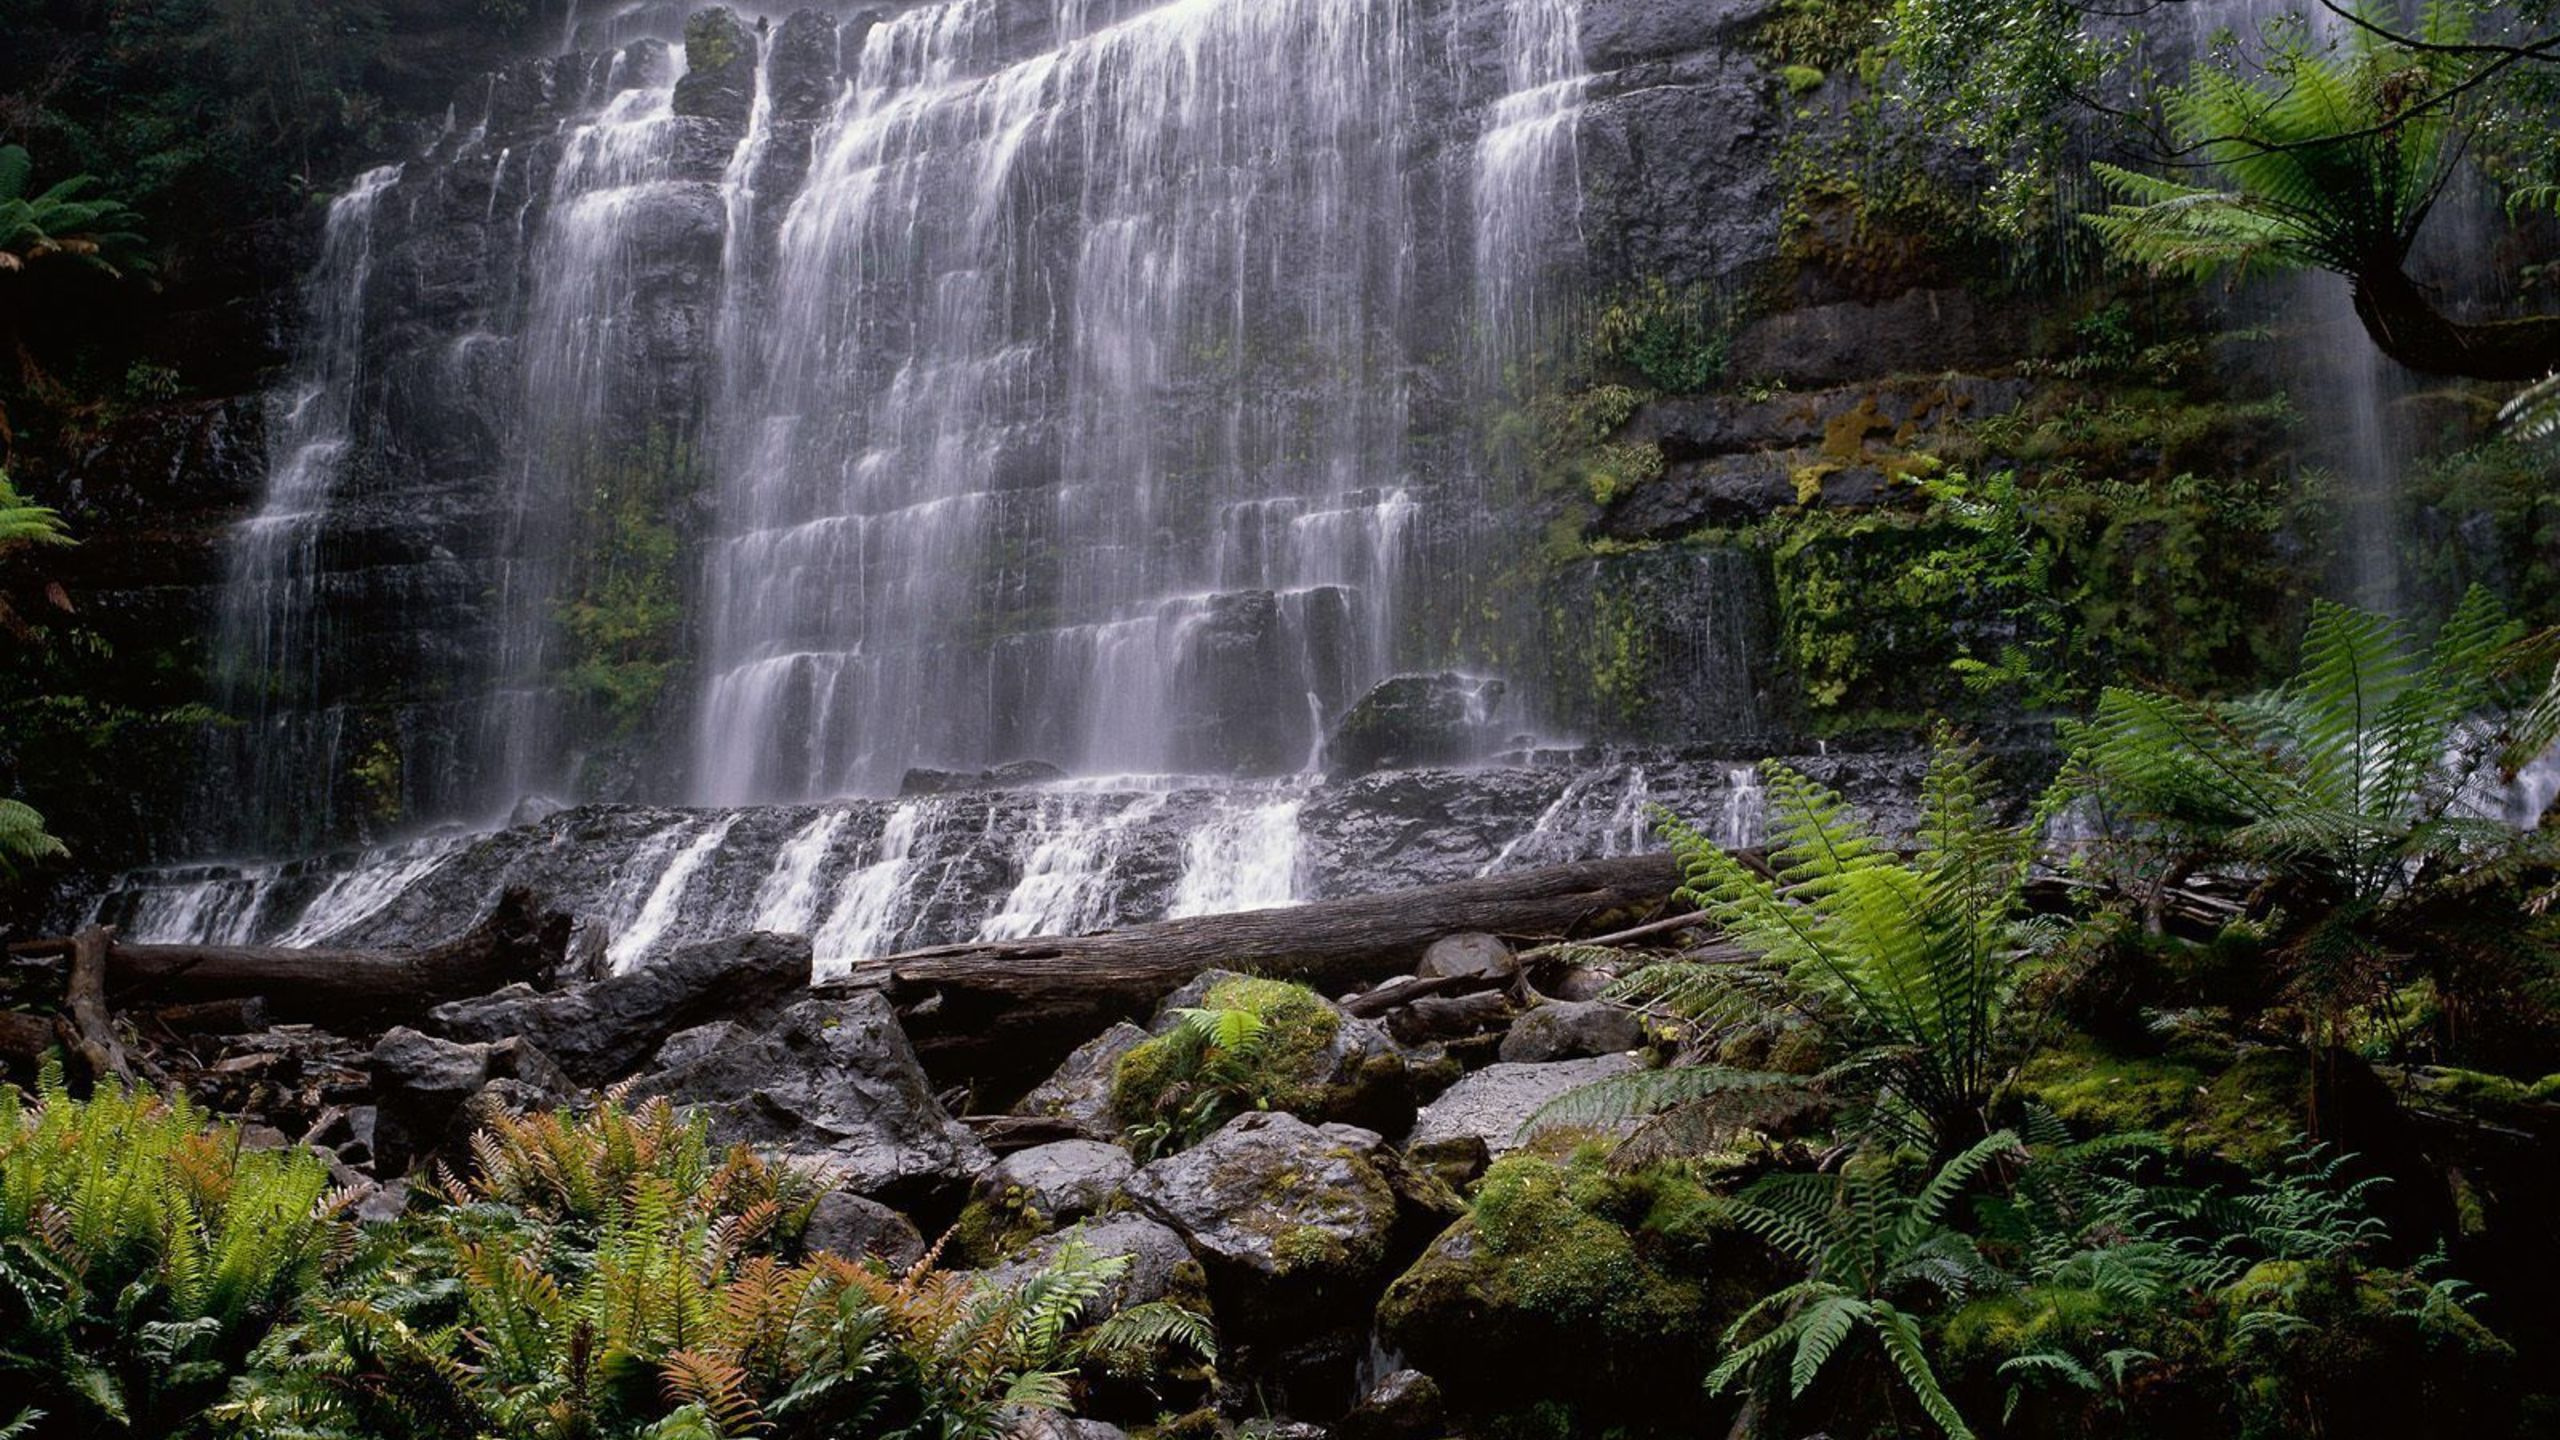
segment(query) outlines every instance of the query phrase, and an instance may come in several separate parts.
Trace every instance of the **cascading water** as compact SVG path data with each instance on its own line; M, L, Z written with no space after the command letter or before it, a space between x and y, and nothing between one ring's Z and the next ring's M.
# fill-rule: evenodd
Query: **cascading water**
M810 178L781 218L755 336L733 356L735 391L722 418L721 531L710 547L697 762L699 799L728 805L882 789L913 765L968 766L1032 756L1087 771L1285 770L1309 747L1298 712L1269 702L1315 690L1337 706L1388 663L1408 499L1398 458L1403 453L1412 18L1405 0L1180 0L1111 21L1099 6L1068 6L1056 48L992 66L1005 7L967 3L917 8L866 32L841 101L815 137Z
M218 639L224 708L245 723L225 739L251 792L266 793L286 785L285 772L334 769L339 710L315 702L327 692L321 667L329 651L318 632L328 621L319 556L328 504L358 436L353 400L365 375L364 312L374 261L375 216L382 197L401 176L400 165L367 171L329 206L317 265L306 287L307 311L297 371L271 402L268 487L259 511L239 528L231 547Z
M307 558L364 524L335 479L357 435L377 430L389 461L432 467L432 502L394 465L366 481L416 577L394 606L441 605L433 638L375 662L366 688L257 680L262 731L309 733L245 808L345 833L357 812L475 825L544 813L528 797L593 793L599 752L623 756L618 793L723 806L794 806L788 834L724 811L655 821L579 874L519 856L610 931L616 965L723 923L808 930L831 965L923 939L1008 935L1299 900L1321 885L1299 826L1328 724L1398 667L1443 666L1414 597L1452 593L1442 566L1495 524L1481 468L1429 429L1545 341L1579 260L1577 131L1587 85L1576 0L1497 0L1464 13L1405 0L973 0L748 20L726 52L670 44L694 7L652 1L572 7L559 58L492 74L418 160L368 175L333 206L266 508L237 551L227 648L257 677L370 580ZM156 876L120 901L244 937L398 934L449 875L395 848L307 882L291 866L221 867L195 893ZM966 772L1019 759L1134 779L989 809L938 799L806 804L893 791L918 766ZM313 903L314 886L342 883L379 904L355 913ZM1590 816L1616 846L1642 818ZM392 297L366 298L385 243ZM385 698L381 677L406 668L416 693ZM1499 35L1495 64L1461 53Z

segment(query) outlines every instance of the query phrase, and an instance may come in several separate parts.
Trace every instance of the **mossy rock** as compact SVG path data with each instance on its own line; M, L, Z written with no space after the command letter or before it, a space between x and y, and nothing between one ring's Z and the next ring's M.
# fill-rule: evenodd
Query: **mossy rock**
M2428 1283L2409 1272L2362 1268L2347 1260L2268 1260L2253 1267L2220 1294L2226 1349L2216 1360L2232 1385L2237 1434L2248 1438L2312 1434L2356 1440L2417 1435L2513 1435L2517 1387L2513 1348L2461 1306L2431 1292ZM2265 1315L2289 1317L2290 1324L2242 1323Z
M1186 1147L1236 1115L1253 1110L1284 1111L1315 1122L1341 1121L1384 1131L1400 1130L1412 1117L1414 1087L1401 1058L1377 1027L1349 1016L1308 986L1214 971L1168 1000L1151 1037L1123 1054L1112 1071L1112 1118L1132 1134L1158 1133L1157 1154ZM1236 1058L1222 1057L1181 1024L1182 1010L1250 1013L1261 1027L1250 1051Z
M1387 1291L1377 1311L1382 1340L1442 1384L1454 1409L1501 1429L1546 1413L1568 1419L1573 1434L1624 1426L1632 1432L1707 1433L1696 1414L1700 1398L1688 1378L1706 1372L1722 1327L1760 1292L1756 1247L1730 1243L1703 1188L1670 1170L1618 1171L1607 1163L1605 1147L1587 1146L1561 1164L1529 1153L1507 1156L1486 1172L1468 1217L1449 1229Z
M2157 1055L2125 1055L2086 1037L2077 1037L2030 1059L2019 1073L2019 1090L2024 1099L2042 1105L2084 1135L2141 1131L2156 1134L2191 1156L2212 1157L2247 1170L2270 1170L2312 1130L2312 1071L2305 1056L2288 1049L2260 1048L2233 1058L2204 1047L2179 1048Z

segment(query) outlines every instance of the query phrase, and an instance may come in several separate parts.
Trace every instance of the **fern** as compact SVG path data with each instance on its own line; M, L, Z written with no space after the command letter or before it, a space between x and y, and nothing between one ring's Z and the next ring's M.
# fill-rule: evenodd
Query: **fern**
M1852 1335L1863 1331L1876 1342L1905 1388L1946 1435L1961 1439L1973 1433L1938 1382L1916 1317L1905 1304L1953 1301L2006 1282L1963 1235L1946 1226L1948 1210L1990 1167L2021 1152L2016 1135L2002 1130L1948 1159L1916 1192L1905 1194L1868 1170L1848 1175L1778 1174L1761 1180L1726 1205L1732 1222L1806 1268L1806 1278L1760 1299L1737 1319L1723 1337L1728 1352L1706 1379L1713 1394L1781 1364L1787 1393L1801 1398Z
M1759 964L1694 963L1650 966L1621 981L1614 995L1714 1024L1782 1003L1833 1035L1853 1055L1847 1069L1825 1074L1826 1083L1862 1074L1881 1082L1881 1095L1863 1114L1871 1129L1952 1157L1986 1132L1988 1107L2013 1061L2012 1004L2051 932L2025 918L2023 896L2043 818L2061 799L2057 791L2026 825L2004 826L1992 818L1983 759L1942 733L1924 781L1918 849L1907 860L1859 821L1840 796L1781 763L1765 766L1769 810L1766 870L1736 857L1673 815L1657 816L1685 877L1680 898L1697 905ZM1686 1079L1627 1079L1543 1113L1545 1122L1651 1101L1658 1108L1724 1092L1765 1091L1778 1082L1710 1070Z

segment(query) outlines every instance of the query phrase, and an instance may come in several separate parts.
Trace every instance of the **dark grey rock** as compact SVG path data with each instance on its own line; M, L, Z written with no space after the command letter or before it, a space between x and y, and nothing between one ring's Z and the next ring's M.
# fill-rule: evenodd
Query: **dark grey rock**
M1169 1299L1200 1311L1208 1307L1204 1272L1178 1232L1142 1214L1124 1212L1096 1219L1033 1240L1006 1261L983 1272L998 1283L1016 1286L1048 1266L1069 1243L1083 1244L1099 1257L1126 1257L1129 1263L1097 1303L1096 1313Z
M775 121L787 124L806 124L822 119L833 105L838 84L837 53L837 20L823 11L803 9L788 16L774 36L767 68Z
M811 999L792 1005L765 1031L726 1021L673 1036L658 1058L660 1068L634 1083L635 1095L661 1095L707 1112L720 1139L770 1145L834 1172L845 1189L907 1209L953 1205L967 1185L993 1162L985 1147L943 1109L888 1001L874 993L843 1000Z
M1555 1001L1532 1009L1515 1020L1498 1049L1500 1061L1529 1063L1577 1059L1628 1052L1643 1044L1643 1029L1633 1011L1604 1000Z
M1442 1435L1445 1405L1437 1382L1416 1370L1404 1369L1382 1376L1347 1416L1333 1429L1339 1440L1435 1440Z
M1015 1211L1036 1212L1047 1227L1057 1227L1099 1212L1115 1198L1136 1167L1128 1153L1117 1145L1091 1140L1069 1140L1022 1150L1006 1157L978 1179L973 1197Z
M1110 1138L1120 1130L1111 1108L1111 1088L1119 1059L1148 1038L1148 1031L1123 1020L1073 1052L1058 1070L1012 1107L1014 1115L1049 1116L1069 1120L1095 1138Z
M1429 946L1414 973L1423 978L1466 977L1497 983L1507 983L1518 974L1519 964L1509 945L1496 936L1479 933L1463 933L1444 937Z
M1349 708L1326 741L1323 760L1327 774L1339 781L1381 770L1464 763L1493 749L1500 735L1496 709L1505 692L1504 682L1448 673L1396 676L1378 684Z
M1063 769L1044 761L1017 761L975 772L966 772L921 768L907 769L902 779L899 795L903 798L1025 788L1049 783L1066 777Z
M1795 384L1833 384L1879 374L1931 372L1986 368L2026 352L2028 338L2024 312L1990 306L1963 290L1912 290L1877 304L1849 301L1775 314L1750 325L1735 341L1733 364L1737 374Z
M758 40L733 10L723 4L695 12L685 24L685 45L688 69L676 84L672 105L676 113L741 124L748 118L755 99Z
M811 973L811 947L806 937L758 932L684 946L632 971L584 984L560 994L537 994L524 986L438 1007L430 1018L439 1032L459 1040L493 1040L514 1034L530 1038L582 1084L603 1085L632 1075L677 1031L721 1019L766 1020L806 989Z
M1578 1087L1639 1068L1631 1055L1609 1055L1595 1058L1544 1064L1499 1063L1465 1077L1423 1109L1406 1144L1418 1148L1466 1136L1479 1137L1496 1157L1519 1147L1526 1137L1520 1133L1525 1123L1549 1102Z
M403 1174L420 1161L457 1150L470 1131L500 1109L520 1110L562 1103L575 1092L568 1078L535 1044L517 1037L491 1043L464 1043L432 1037L409 1027L396 1027L379 1038L366 1063L376 1105L370 1147L376 1172L386 1178Z
M876 1256L898 1271L909 1268L926 1253L927 1245L920 1232L905 1216L887 1206L841 1189L824 1194L813 1208L802 1236L802 1245L811 1252L824 1251L848 1257Z
M1398 1220L1399 1199L1387 1176L1388 1149L1376 1133L1344 1125L1315 1126L1283 1112L1258 1112L1239 1117L1194 1148L1139 1170L1127 1185L1138 1205L1182 1235L1206 1267L1221 1316L1265 1334L1346 1318L1384 1282Z

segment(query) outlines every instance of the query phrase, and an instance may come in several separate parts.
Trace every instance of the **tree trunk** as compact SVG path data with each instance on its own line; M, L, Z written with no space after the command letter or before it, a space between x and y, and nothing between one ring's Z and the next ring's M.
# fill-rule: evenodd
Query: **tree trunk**
M1329 992L1407 972L1435 940L1473 930L1540 939L1569 935L1664 902L1680 882L1677 866L1668 853L1565 865L1287 908L1172 920L1089 936L971 943L928 948L864 963L849 977L820 983L820 990L880 988L899 1006L911 1037L937 1078L981 1080L1002 1089L1038 1080L1072 1049L1122 1018L1143 1018L1166 995L1206 969L1220 968L1306 983Z
M104 993L113 931L93 924L72 936L72 959L66 994L66 1008L77 1040L76 1051L94 1084L112 1078L130 1082L134 1074L115 1032Z
M2531 381L2560 369L2560 315L2473 323L2458 322L2442 314L2422 291L2399 267L2378 265L2353 277L2355 311L2369 335L2387 356L2418 373L2496 381Z
M250 946L111 944L106 951L106 974L119 1005L264 997L268 1015L277 1021L313 1023L342 1032L416 1022L438 1003L488 993L514 981L545 981L562 959L572 922L564 915L539 913L530 891L508 890L488 917L456 939L420 949L371 951Z

